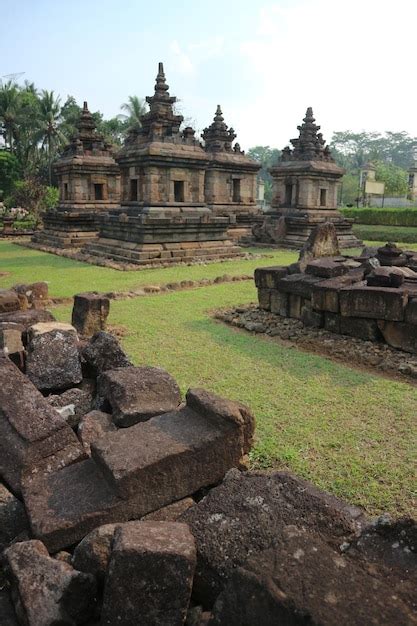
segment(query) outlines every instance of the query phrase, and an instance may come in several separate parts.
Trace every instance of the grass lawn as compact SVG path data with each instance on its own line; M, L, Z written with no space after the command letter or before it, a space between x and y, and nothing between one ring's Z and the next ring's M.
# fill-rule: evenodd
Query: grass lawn
M242 332L215 321L208 313L213 309L255 301L256 294L253 282L245 281L120 301L112 301L110 323L126 327L128 333L123 340L124 346L136 364L153 364L166 368L178 381L184 393L189 386L203 386L230 398L241 400L251 407L257 418L256 444L252 456L253 466L265 468L289 468L328 490L364 507L371 513L382 512L416 514L416 425L417 387L355 370L321 357L281 345L274 340ZM48 278L53 295L68 295L87 289L120 290L143 284L162 283L185 278L210 277L225 273L247 274L257 265L288 263L297 257L295 253L275 251L270 259L136 272L120 272L84 265L42 253L0 243L0 270L12 271L6 283ZM53 310L59 320L69 320L71 307L63 305Z
M30 283L36 281L48 281L49 291L53 297L71 296L78 292L91 290L102 291L125 291L147 285L160 284L184 280L199 280L205 278L213 278L225 274L235 275L252 274L255 267L291 263L297 259L297 252L253 249L256 254L265 254L265 257L251 260L236 260L204 265L182 266L133 271L121 271L96 266L15 245L0 240L0 271L10 272L9 276L0 278L0 289L19 283Z

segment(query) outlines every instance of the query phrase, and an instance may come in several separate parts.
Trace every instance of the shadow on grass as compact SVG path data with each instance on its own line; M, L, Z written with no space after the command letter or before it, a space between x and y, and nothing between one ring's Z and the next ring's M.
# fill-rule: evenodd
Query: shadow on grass
M209 334L211 339L220 346L228 347L232 346L237 353L266 363L277 370L277 375L283 371L302 382L325 375L331 378L333 383L340 387L354 388L369 385L376 378L371 374L356 370L335 362L329 358L302 351L294 347L285 346L268 337L260 335L253 335L212 319L206 320L197 320L184 324L187 329L200 335L204 333Z

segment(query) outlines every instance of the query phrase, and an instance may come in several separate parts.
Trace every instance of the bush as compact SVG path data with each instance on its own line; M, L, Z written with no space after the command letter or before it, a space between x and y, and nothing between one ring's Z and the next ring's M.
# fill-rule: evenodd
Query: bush
M354 219L357 224L377 225L396 226L417 226L417 208L345 208L341 209L342 214L347 218Z
M417 227L379 226L355 224L353 228L354 234L363 241L376 241L380 242L383 241L387 242L390 241L398 243L417 243Z
M55 207L57 205L59 196L59 190L54 187L48 187L36 179L32 178L19 181L15 184L12 193L6 200L6 205L9 209L16 206L25 208L33 216L37 219L42 211Z

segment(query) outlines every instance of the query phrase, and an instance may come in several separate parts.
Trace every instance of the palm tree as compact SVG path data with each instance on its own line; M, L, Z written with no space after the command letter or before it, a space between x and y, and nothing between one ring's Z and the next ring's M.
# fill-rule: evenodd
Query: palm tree
M9 81L0 87L0 122L2 129L1 131L3 135L6 144L9 148L11 153L13 154L20 110L20 93L16 84L11 81Z
M121 109L127 113L125 114L121 114L117 117L126 121L128 131L140 129L142 125L140 120L141 116L146 113L147 109L145 101L137 96L128 96L128 102L121 105Z
M39 101L39 130L36 137L37 143L41 143L41 150L45 151L48 164L48 170L49 182L51 185L52 179L52 163L60 146L67 140L61 129L62 116L62 112L59 95L56 98L53 91L42 90Z

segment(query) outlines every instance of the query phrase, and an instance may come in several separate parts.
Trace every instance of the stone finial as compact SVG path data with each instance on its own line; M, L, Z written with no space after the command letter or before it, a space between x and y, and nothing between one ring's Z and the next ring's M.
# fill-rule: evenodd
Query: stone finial
M311 161L334 161L329 148L325 143L322 133L318 132L321 126L316 125L312 107L308 107L302 124L297 127L299 131L299 137L291 140L293 149L286 147L282 152L281 160L285 161L290 160Z
M164 71L163 63L159 61L158 66L158 73L156 79L155 90L155 94L159 93L163 94L169 90L169 86L166 83L166 79Z

